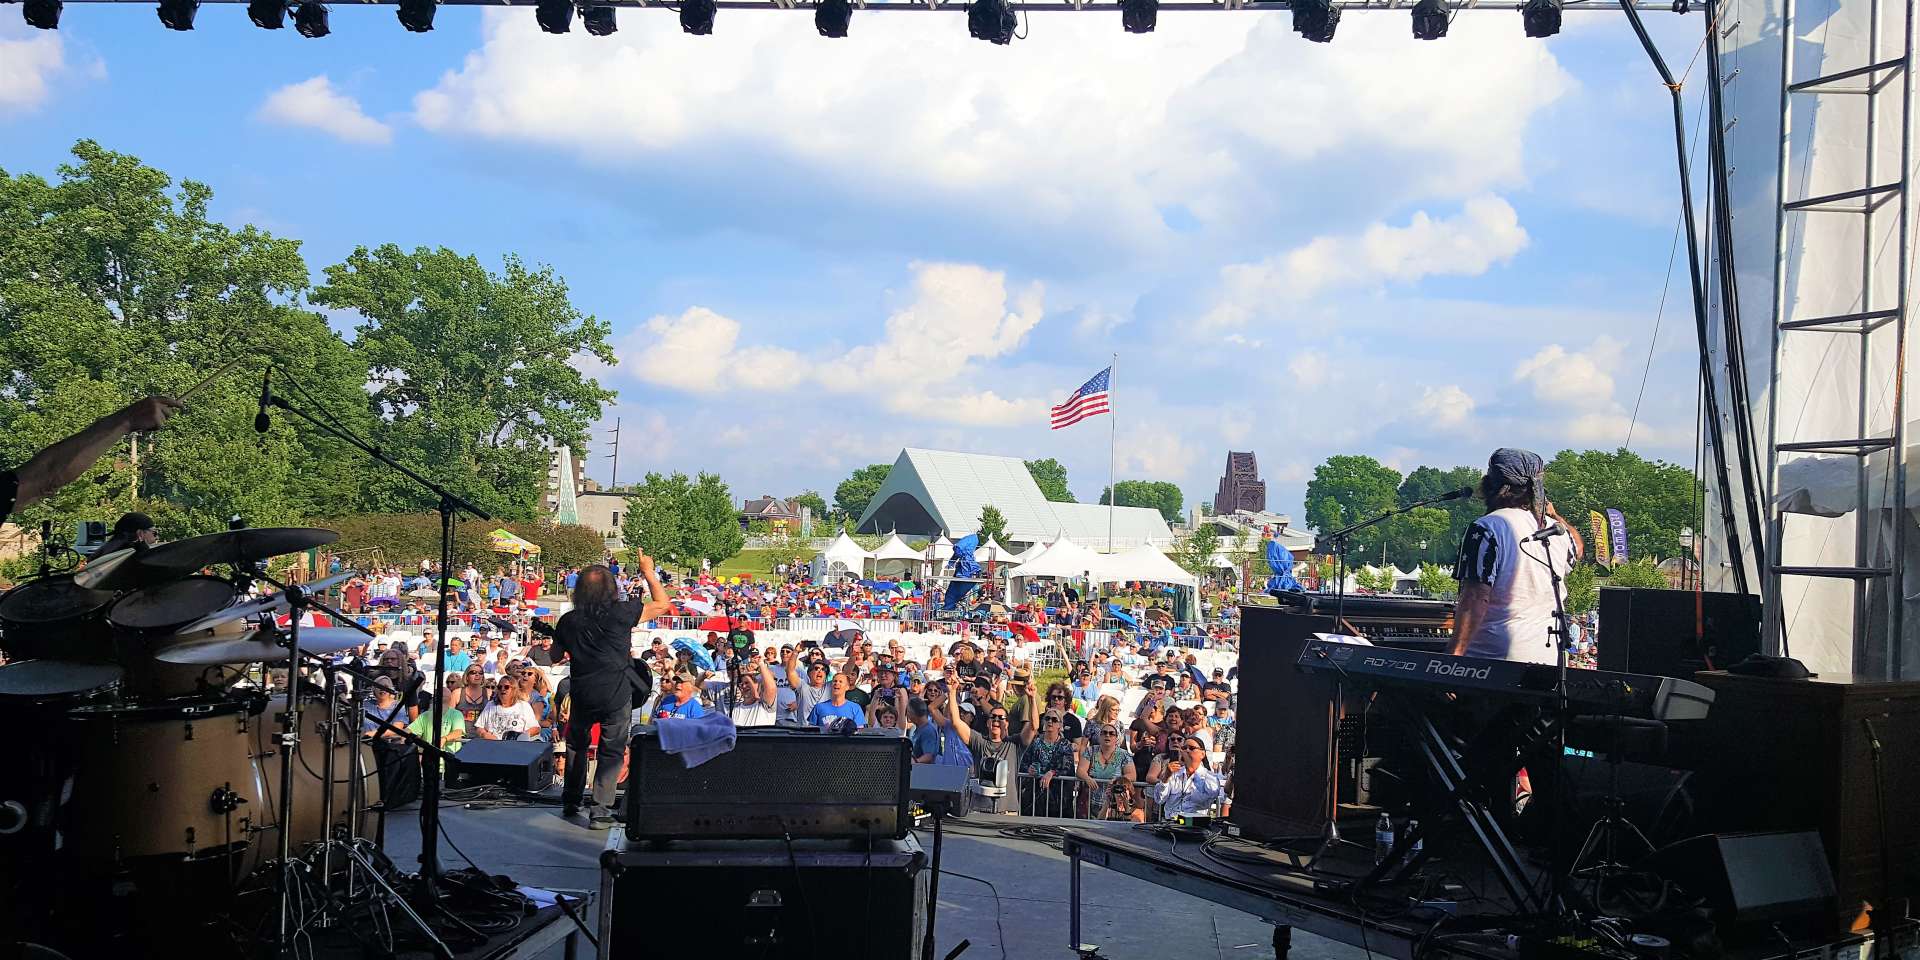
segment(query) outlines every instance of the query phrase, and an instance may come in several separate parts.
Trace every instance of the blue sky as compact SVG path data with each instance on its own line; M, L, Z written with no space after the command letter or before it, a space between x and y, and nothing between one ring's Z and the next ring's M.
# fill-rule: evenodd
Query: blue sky
M1405 11L1349 12L1331 45L1292 35L1285 13L1163 13L1155 35L1124 35L1114 14L1035 14L1028 39L1003 48L968 39L960 15L861 11L845 41L817 37L806 12L721 11L713 36L685 36L664 10L623 10L615 37L539 34L530 9L443 8L431 34L403 32L389 8L335 7L328 39L254 29L239 5L208 5L190 34L164 30L144 4L70 4L58 32L29 31L10 4L0 15L0 167L48 173L83 136L214 187L216 214L301 239L314 274L361 244L446 245L494 263L506 252L558 269L580 307L612 323L620 365L595 372L620 391L623 478L648 470L718 470L740 496L831 489L849 470L914 445L1062 460L1081 499L1096 498L1107 476L1107 423L1049 432L1044 412L1115 355L1120 477L1178 481L1193 501L1209 497L1228 448L1257 451L1276 508L1296 511L1313 465L1332 453L1369 453L1397 467L1480 463L1493 446L1614 448L1624 442L1666 277L1677 199L1667 96L1618 13L1570 13L1562 36L1530 41L1512 11L1463 11L1444 41L1412 41ZM1632 447L1646 454L1691 463L1694 357L1684 261L1675 268ZM1703 21L1659 12L1648 23L1677 71L1694 56ZM606 479L605 443L595 443L592 474Z

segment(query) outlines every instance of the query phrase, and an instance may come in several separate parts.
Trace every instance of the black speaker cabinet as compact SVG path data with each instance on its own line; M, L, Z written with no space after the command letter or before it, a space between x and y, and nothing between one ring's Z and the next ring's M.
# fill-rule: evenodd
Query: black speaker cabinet
M1819 834L1807 831L1696 836L1665 847L1651 856L1644 866L1706 902L1723 937L1738 941L1749 936L1770 941L1778 938L1775 927L1807 937L1824 937L1836 932L1835 913L1836 887Z
M1307 641L1317 632L1334 632L1333 618L1294 613L1279 608L1248 605L1242 608L1242 639L1239 662L1239 701L1234 800L1230 819L1248 836L1264 839L1318 835L1332 816L1330 782L1337 765L1329 745L1337 711L1332 701L1336 686L1326 673L1299 670L1297 661Z
M476 740L464 741L449 768L449 787L467 787L484 784L501 784L516 790L534 792L544 790L553 783L553 744L543 741Z
M1600 589L1598 651L1600 669L1688 679L1699 670L1723 669L1759 651L1760 598L1739 593L1609 587Z
M598 934L601 960L704 956L754 958L872 957L915 958L923 933L927 885L926 856L914 837L874 840L870 846L842 840L708 840L635 842L614 831L602 855Z
M810 728L754 728L738 730L734 748L690 769L680 756L663 752L657 731L649 726L633 733L626 797L627 836L632 840L702 838L901 838L911 829L909 780L910 742L903 737L874 734L832 735Z

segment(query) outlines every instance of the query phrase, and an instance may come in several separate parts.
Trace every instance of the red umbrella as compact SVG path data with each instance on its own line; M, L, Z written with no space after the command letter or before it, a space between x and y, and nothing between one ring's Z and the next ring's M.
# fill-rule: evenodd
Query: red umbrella
M1032 625L1022 622L1013 622L1008 624L1011 631L1023 637L1029 642L1038 642L1039 638L1036 630Z
M703 631L724 632L737 627L753 629L755 626L752 621L744 617L711 616L694 628Z

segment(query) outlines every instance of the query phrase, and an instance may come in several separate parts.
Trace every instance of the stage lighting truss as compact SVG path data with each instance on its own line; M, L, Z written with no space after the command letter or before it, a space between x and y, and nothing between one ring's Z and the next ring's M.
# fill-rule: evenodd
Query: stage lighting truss
M330 32L329 15L328 9L324 4L309 0L295 8L293 16L296 31L302 36L308 38L319 38L327 36Z
M284 27L288 8L288 0L250 0L247 7L250 20L258 27L265 29L280 29Z
M410 32L422 33L432 31L438 0L399 0L396 14L400 23Z
M1521 9L1525 35L1534 38L1549 37L1560 33L1562 22L1562 0L1526 0Z
M694 35L710 35L713 31L717 8L715 0L682 0L679 17L683 32Z
M1123 28L1128 33L1141 34L1153 32L1157 26L1158 0L1121 0Z
M1332 42L1342 11L1333 5L1331 0L1292 0L1293 28L1308 40L1321 43Z
M844 38L848 36L853 7L851 0L818 0L815 6L815 24L818 32L822 37L837 38Z
M160 0L157 11L160 20L166 28L178 31L192 31L199 4L197 0Z
M970 37L1002 45L1010 44L1013 39L1017 25L1016 15L1009 0L971 0L966 7Z
M25 22L31 27L50 30L57 29L63 7L62 0L24 0L22 11Z
M551 34L563 34L569 32L574 14L574 6L572 0L539 0L536 6L536 20L541 30Z
M589 34L595 36L609 36L617 31L616 9L611 6L590 6L582 10L582 23Z
M1446 0L1420 0L1415 5L1412 12L1412 28L1415 39L1428 40L1440 39L1447 35L1452 12Z

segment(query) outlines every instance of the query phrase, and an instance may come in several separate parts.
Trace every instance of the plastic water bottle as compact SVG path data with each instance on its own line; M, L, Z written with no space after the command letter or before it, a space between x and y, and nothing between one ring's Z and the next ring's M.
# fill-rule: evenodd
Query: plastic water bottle
M1375 865L1384 862L1390 854L1395 841L1394 825L1388 813L1382 812L1376 823L1375 834Z
M1422 853L1424 842L1424 838L1416 835L1409 849L1409 858L1416 858ZM1416 819L1410 819L1407 824L1406 828L1410 834L1415 832L1419 823Z

